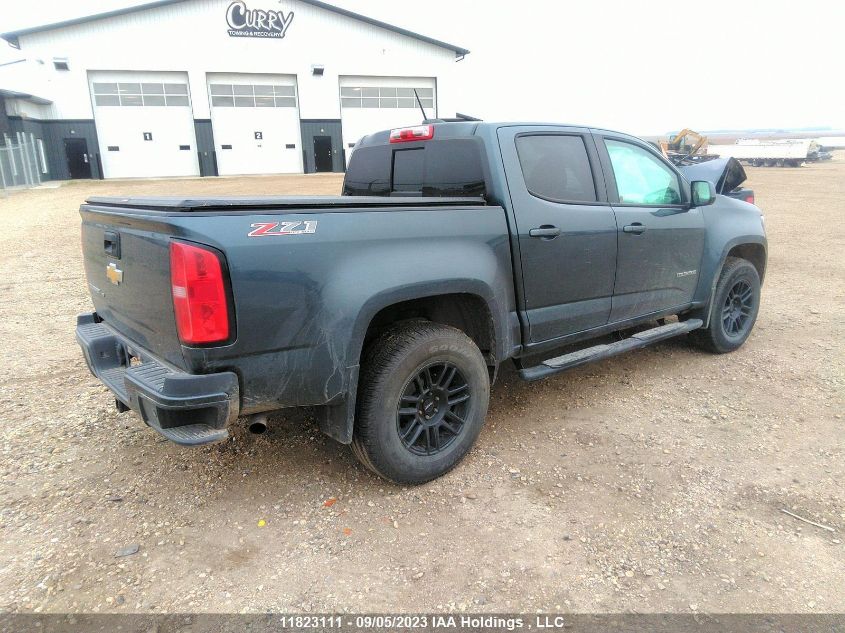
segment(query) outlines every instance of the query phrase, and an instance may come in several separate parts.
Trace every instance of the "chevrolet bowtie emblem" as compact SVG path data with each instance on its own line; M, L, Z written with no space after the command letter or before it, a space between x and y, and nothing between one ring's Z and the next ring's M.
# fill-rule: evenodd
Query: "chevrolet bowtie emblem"
M117 265L114 263L110 263L107 267L106 271L106 275L110 282L115 285L119 285L123 279L123 271L117 268Z

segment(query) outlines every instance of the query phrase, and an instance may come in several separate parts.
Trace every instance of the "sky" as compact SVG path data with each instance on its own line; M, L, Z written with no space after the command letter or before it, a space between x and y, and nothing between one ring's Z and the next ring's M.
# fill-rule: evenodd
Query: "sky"
M543 0L414 0L335 0L331 3L472 50L456 69L464 91L458 100L461 112L489 120L553 121L605 127L643 135L657 135L687 127L697 130L828 127L845 130L845 81L841 81L845 52L845 3L834 0L770 1L715 0L679 2L675 0L590 0L586 2ZM141 3L136 0L33 0L6 4L0 19L0 32ZM16 57L15 51L0 49L0 61Z

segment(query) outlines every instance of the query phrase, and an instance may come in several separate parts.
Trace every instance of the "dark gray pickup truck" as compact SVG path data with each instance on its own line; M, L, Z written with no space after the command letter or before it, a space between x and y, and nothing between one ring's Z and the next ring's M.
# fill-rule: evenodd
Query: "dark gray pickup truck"
M355 147L340 197L166 198L92 198L81 207L84 262L95 312L78 316L77 337L91 371L114 392L119 410L134 409L156 432L181 445L199 445L225 439L239 415L257 432L265 428L267 412L288 407L314 407L321 430L351 447L365 467L398 483L421 483L447 472L466 454L481 430L497 368L510 358L529 381L685 333L712 352L725 353L743 345L758 314L767 245L761 212L749 203L716 194L710 180L690 181L646 142L617 132L559 125L437 122L365 136Z

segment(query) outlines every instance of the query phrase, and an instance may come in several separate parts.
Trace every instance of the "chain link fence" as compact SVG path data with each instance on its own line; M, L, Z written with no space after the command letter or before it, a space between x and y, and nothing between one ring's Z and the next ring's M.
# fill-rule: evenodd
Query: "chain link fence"
M4 134L2 139L4 143L0 147L0 186L3 190L38 186L48 172L42 139L35 139L34 134L27 134L18 132L14 137Z

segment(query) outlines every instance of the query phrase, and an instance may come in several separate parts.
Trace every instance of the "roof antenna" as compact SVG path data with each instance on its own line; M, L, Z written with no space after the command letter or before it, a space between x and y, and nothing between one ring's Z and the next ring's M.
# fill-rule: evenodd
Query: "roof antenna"
M423 123L426 123L428 120L423 106L417 92L416 88L413 89L413 90L415 97L423 116Z

